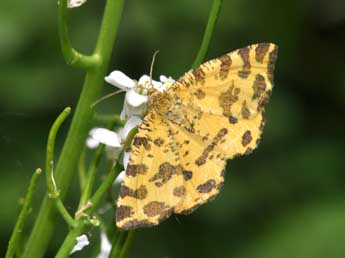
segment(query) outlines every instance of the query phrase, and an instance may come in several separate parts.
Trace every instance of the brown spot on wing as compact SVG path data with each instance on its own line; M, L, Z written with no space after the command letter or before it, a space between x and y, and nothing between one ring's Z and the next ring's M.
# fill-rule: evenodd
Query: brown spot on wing
M276 46L274 46L274 48L269 54L269 58L267 68L267 74L268 78L272 84L273 82L273 74L278 53L278 47Z
M116 210L116 220L119 221L120 221L131 216L132 212L132 207L123 205L119 206L118 206Z
M251 113L250 112L246 104L246 103L245 99L242 104L241 113L241 114L244 119L248 119L249 118Z
M229 71L231 66L232 61L229 55L224 55L220 57L217 59L221 62L220 69L219 77L221 80L225 80L228 76Z
M216 188L216 181L212 179L211 179L207 181L203 184L198 185L197 190L201 193L209 193L215 186Z
M219 130L219 131L212 141L204 150L202 154L195 162L196 165L200 166L206 163L206 160L209 154L224 137L228 132L228 129L224 128L223 128Z
M258 109L258 111L264 110L263 109L264 107L269 101L270 96L272 92L273 91L269 90L265 92L259 101L257 109Z
M178 186L180 187L175 187L173 191L173 195L179 197L180 197L184 196L186 192L186 188L183 186Z
M263 63L264 58L270 46L270 43L259 43L256 48L255 51L255 55L256 53L255 57L256 61L260 63Z
M164 144L164 140L162 138L158 137L158 138L154 140L154 144L159 147L160 147Z
M234 85L233 85L229 87L228 90L220 94L218 100L219 100L219 104L223 110L223 115L229 117L231 116L231 108L234 103L238 101L239 88L238 90L236 90L234 89Z
M167 207L164 202L152 201L144 206L143 209L144 213L149 217L154 217L158 215L160 215L160 217L164 217L168 215L169 209L168 205Z
M235 124L239 121L238 120L236 117L232 116L229 117L229 121L231 124Z
M194 76L197 84L198 83L204 84L205 82L205 75L206 77L205 73L201 67L197 67L199 68L196 68L192 70L192 73Z
M165 162L161 164L160 163L159 169L160 170L149 179L149 182L155 182L155 185L159 187L160 187L171 179L173 175L177 175L181 174L183 169L182 168L180 165L175 166L170 164L169 162Z
M192 94L195 95L197 98L198 99L200 100L205 98L206 95L205 92L200 89L199 89Z
M127 166L126 175L134 177L138 174L145 174L147 172L148 168L145 164L132 165L130 164Z
M151 145L149 143L147 138L145 137L139 137L137 136L134 138L133 145L139 148L141 145L145 147L144 148L147 150L150 150L151 149Z
M141 185L138 189L134 190L130 188L125 185L123 185L122 184L121 189L119 194L121 198L125 198L127 196L137 199L142 200L146 198L148 192L146 187L145 185Z
M186 171L186 170L182 172L183 176L183 178L187 181L191 179L193 175L192 171Z
M242 70L238 71L238 76L245 79L246 78L249 76L250 72L251 66L250 62L249 57L250 48L249 47L245 47L238 50L238 53L242 59L243 63L243 65Z
M257 74L255 78L255 80L252 87L254 91L254 93L252 99L260 98L262 94L265 90L266 88L266 84L264 76L260 75L262 74Z
M242 139L242 144L243 146L247 146L252 140L251 132L248 130L243 134Z

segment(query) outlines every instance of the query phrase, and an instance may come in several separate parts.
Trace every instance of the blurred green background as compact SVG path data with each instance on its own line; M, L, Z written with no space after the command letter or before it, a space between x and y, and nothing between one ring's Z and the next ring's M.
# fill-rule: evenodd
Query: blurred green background
M267 123L260 146L252 155L229 161L225 185L217 198L188 216L173 216L158 227L139 230L128 257L138 258L147 257L171 257L294 258L345 257L345 160L345 0L304 0L300 1L252 0L225 0L207 58L213 58L235 49L257 42L274 42L280 47L275 76L275 86L271 100L267 108ZM66 66L59 50L56 21L57 1L31 0L0 0L0 171L0 258L4 255L9 237L19 210L19 203L25 192L31 174L35 168L43 166L45 146L49 128L57 115L65 106L75 107L82 83L84 72ZM153 52L159 48L160 52L155 67L155 77L162 73L177 78L190 67L198 50L212 1L184 0L167 1L141 0L127 0L110 69L122 70L134 79L148 72ZM97 34L104 2L89 0L83 7L73 10L70 19L72 41L75 47L87 53L91 51ZM46 257L52 257L68 230L62 220ZM102 112L110 113L121 109L122 100L113 98L101 105ZM34 220L45 187L42 179L28 225ZM72 213L78 196L78 187L76 183L65 204ZM59 136L59 149L67 129L66 124ZM90 247L71 257L85 257ZM97 231L89 231L89 236L92 241L98 237ZM114 88L106 84L104 93L111 92Z

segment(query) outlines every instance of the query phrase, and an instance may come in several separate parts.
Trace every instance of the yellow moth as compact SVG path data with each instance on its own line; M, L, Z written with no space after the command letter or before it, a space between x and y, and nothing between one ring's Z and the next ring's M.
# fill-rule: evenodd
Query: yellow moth
M257 146L264 126L264 106L268 102L272 89L274 67L277 57L277 46L270 43L261 43L242 48L207 62L185 74L164 92L156 92L150 95L149 111L144 118L134 139L129 162L117 201L116 222L117 227L124 230L156 225L169 217L172 213L187 214L214 197L219 192L224 180L226 160L234 157L251 153Z

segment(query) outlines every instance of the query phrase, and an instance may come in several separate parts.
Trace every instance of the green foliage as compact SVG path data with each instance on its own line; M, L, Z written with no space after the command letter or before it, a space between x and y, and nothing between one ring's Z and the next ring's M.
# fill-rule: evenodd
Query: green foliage
M224 1L207 59L255 42L267 41L276 43L280 48L274 89L271 102L267 107L267 124L260 147L252 155L229 162L226 184L218 197L212 202L189 216L175 216L158 227L138 231L129 257L268 257L341 257L345 252L343 245L344 231L344 176L345 166L343 160L345 145L344 138L345 56L343 32L345 28L344 4L340 1L327 4L304 1L281 1L267 0L256 3L249 0ZM20 207L17 202L24 194L33 168L44 164L45 137L57 114L66 106L75 108L84 72L66 66L59 48L56 16L57 8L56 1L36 1L2 0L0 4L0 100L1 105L0 120L1 161L0 200L0 256L3 256ZM161 4L154 0L142 1L128 0L126 4L110 69L122 70L134 78L149 72L152 53L157 49L161 50L154 71L155 78L160 74L172 75L175 79L190 67L201 41L211 1L168 1ZM86 54L90 53L96 40L104 2L89 0L86 5L72 12L70 35L75 48ZM118 113L123 101L118 97L103 103L97 108L100 113ZM56 230L56 241L49 246L47 257L53 257L66 235L66 228ZM64 203L70 212L77 206L78 187L75 182ZM46 187L39 183L38 196L34 196L34 205L27 224L32 224ZM58 156L66 133L64 125L56 143L56 154ZM97 232L86 226L92 238L90 249L95 247ZM27 239L30 228L25 227L23 239ZM85 253L76 253L72 257L85 257ZM105 91L109 92L113 89L107 85ZM110 217L111 210L105 214Z

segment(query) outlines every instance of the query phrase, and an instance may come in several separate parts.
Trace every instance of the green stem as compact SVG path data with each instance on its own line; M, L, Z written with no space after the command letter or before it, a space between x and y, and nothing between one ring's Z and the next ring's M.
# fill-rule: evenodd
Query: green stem
M59 191L54 178L54 166L53 168L54 160L54 156L56 136L62 124L66 119L69 115L71 111L71 107L66 107L63 111L58 117L55 121L49 133L46 152L46 181L48 190L48 194L49 198L54 199L57 209L65 220L69 226L74 227L76 223L67 210L64 206L59 196Z
M81 154L78 165L78 172L80 189L81 193L82 193L86 183L86 168L85 164L86 160L86 148L84 148Z
M112 184L121 170L123 169L122 165L118 161L115 166L110 171L105 179L95 193L91 199L89 208L84 210L85 216L90 216L96 209L100 203L104 196L106 192ZM70 231L62 245L56 257L59 258L66 257L75 244L75 238L82 233L86 225L81 218L77 224L75 228ZM133 128L128 135L126 139L120 155L121 157L124 152L129 146L138 130L137 128Z
M18 218L9 242L8 247L6 254L6 258L10 258L14 257L14 256L17 246L18 241L23 230L23 227L26 220L31 203L33 195L35 191L39 176L41 175L42 171L39 167L32 176L29 185L26 196L25 195L24 203Z
M90 107L100 95L103 85L104 77L106 73L120 21L124 3L124 0L107 0L102 23L95 52L99 57L101 61L93 69L88 69L84 83L83 88L73 119L55 171L56 173L56 181L60 188L60 197L63 201L73 177L76 172L78 162L80 155L80 151L84 148L85 140L89 130L93 115L93 111ZM23 258L39 258L43 257L52 235L54 231L57 213L53 201L46 196L44 199L34 226L25 248ZM60 3L66 2L66 0L60 0Z
M82 222L84 221L80 221L78 224L78 226L71 230L68 234L55 257L56 258L64 258L69 257L70 252L77 242L76 238L81 235L84 229L85 225L86 224Z
M131 246L133 242L134 236L135 231L133 230L131 231L129 231L127 235L126 239L122 247L120 254L118 258L125 258L126 255L130 246Z
M89 212L90 213L94 212L99 204L103 198L106 192L111 186L118 175L122 170L123 168L123 166L119 164L119 162L118 161L116 165L110 172L92 197L90 201L92 205Z
M106 192L113 183L119 173L123 168L120 164L120 162L117 162L115 166L107 176L90 200L92 204L90 211L91 214L96 208L98 204L99 204L103 197ZM119 155L119 159L117 160L122 160L123 158L123 153L127 150L131 143L134 137L138 131L138 128L133 128L129 133L126 139L123 147L120 154Z
M95 194L97 197L92 199L90 209L86 210L85 211L85 215L87 216L93 213L93 212L98 206L103 197L107 190L115 179L118 174L122 169L121 164L120 166L118 162L117 164L108 175L106 179L103 182L97 191L97 195ZM60 248L57 255L56 254L56 258L63 258L67 257L70 252L75 244L76 244L76 237L80 235L84 230L86 223L85 223L83 219L79 220L75 227L69 232L66 238ZM111 182L110 184L108 183Z
M119 256L121 253L122 248L121 247L123 246L124 242L128 235L128 232L122 231L120 233L113 237L112 243L112 247L111 251L109 255L109 258L119 258Z
M105 148L105 145L101 144L97 149L89 166L89 170L87 174L88 179L84 186L82 190L82 195L79 203L78 210L82 208L87 202L91 194L93 187L96 175L97 169L101 160L101 158ZM110 121L106 127L110 130L113 128L116 123L116 121Z
M126 121L120 119L120 116L116 114L100 114L96 112L95 112L94 116L94 120L97 122L101 123L105 123L114 122L114 126L119 126L121 127L125 125Z
M82 208L83 205L85 205L89 198L91 194L95 179L96 175L96 172L102 156L103 151L105 146L102 143L97 149L96 151L89 167L89 171L87 174L88 179L83 190L81 198L79 203L78 210Z
M203 61L207 53L214 29L218 18L222 3L222 0L214 0L213 3L211 11L209 16L207 25L205 30L200 48L194 62L191 68L195 68L199 66Z
M56 207L58 210L60 214L68 225L72 228L74 228L78 225L75 223L77 223L67 210L64 205L60 198L56 198L55 201Z
M88 68L93 67L98 65L100 61L99 55L94 55L90 56L84 55L75 50L72 46L68 35L67 14L68 9L66 0L59 0L59 7L58 24L60 43L61 47L66 63L70 65L75 67Z
M69 115L71 111L71 107L66 107L63 111L58 117L53 124L53 125L49 133L46 151L46 179L49 195L52 198L57 198L59 194L55 183L54 176L54 168L53 166L54 162L54 158L55 142L57 133L60 127Z

